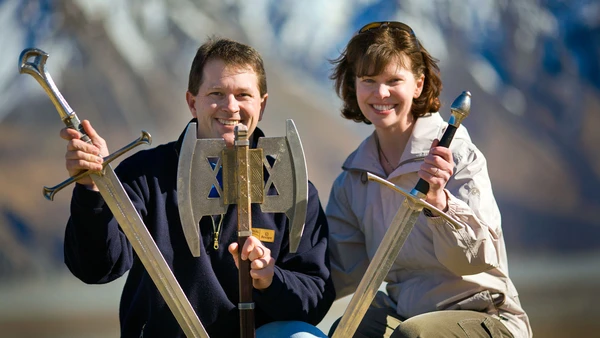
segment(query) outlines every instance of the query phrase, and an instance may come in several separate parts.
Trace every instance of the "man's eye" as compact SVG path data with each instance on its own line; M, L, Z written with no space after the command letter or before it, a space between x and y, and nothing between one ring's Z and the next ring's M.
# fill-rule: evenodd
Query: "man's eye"
M210 92L209 95L214 96L220 96L223 94L220 92Z

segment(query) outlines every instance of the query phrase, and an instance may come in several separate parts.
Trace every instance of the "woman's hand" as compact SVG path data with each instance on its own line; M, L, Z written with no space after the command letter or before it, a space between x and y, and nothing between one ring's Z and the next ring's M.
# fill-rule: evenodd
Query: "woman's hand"
M449 148L438 146L439 140L435 139L432 144L429 154L425 158L424 163L422 164L418 173L419 177L428 182L430 187L426 197L426 201L444 212L448 210L447 196L444 190L445 187L450 178L453 174L454 165L452 153Z

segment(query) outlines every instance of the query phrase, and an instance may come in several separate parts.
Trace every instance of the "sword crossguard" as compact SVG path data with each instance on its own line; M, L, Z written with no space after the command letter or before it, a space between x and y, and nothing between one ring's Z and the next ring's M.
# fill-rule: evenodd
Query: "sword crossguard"
M103 162L102 165L103 169L114 160L130 150L140 145L144 144L151 145L151 135L147 132L142 130L140 137L129 144L120 149L113 153L103 158ZM86 170L75 175L70 177L64 181L52 187L43 187L43 194L45 198L52 201L56 193L73 183L84 177L88 176L92 173L102 175L102 172Z
M416 210L420 210L424 208L428 209L438 216L443 218L453 225L454 225L456 229L462 228L462 224L438 208L434 206L425 200L414 195L395 184L380 177L369 172L368 171L367 175L368 181L374 181L381 184L386 186L398 192L403 195L412 202L413 205Z

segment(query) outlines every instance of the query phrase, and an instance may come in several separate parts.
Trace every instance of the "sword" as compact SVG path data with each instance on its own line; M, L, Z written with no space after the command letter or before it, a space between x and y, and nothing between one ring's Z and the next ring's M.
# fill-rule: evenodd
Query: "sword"
M44 196L50 200L57 191L80 178L89 175L93 180L133 248L174 315L187 337L198 337L205 338L209 337L165 260L125 191L122 185L109 163L103 164L103 170L99 172L90 172L80 173L58 185L52 188L45 188ZM49 55L40 49L31 48L23 50L19 58L19 73L31 75L38 81L52 101L65 125L69 128L77 130L82 134L81 140L91 143L90 139L81 125L79 119L63 97L45 68L45 64ZM150 135L144 132L141 138L106 158L109 162L134 146L143 143L150 143ZM33 62L28 61L33 58ZM46 190L51 190L47 194Z
M414 189L409 192L390 182L371 173L367 173L368 179L382 184L393 189L406 197L393 219L386 233L355 292L334 333L333 338L344 338L353 336L361 321L374 298L377 291L387 275L409 235L423 208L427 208L459 229L460 223L429 203L425 199L430 186L427 181L420 179ZM471 94L465 90L451 105L452 116L448 122L448 126L439 143L443 147L449 147L456 131L464 119L470 114Z

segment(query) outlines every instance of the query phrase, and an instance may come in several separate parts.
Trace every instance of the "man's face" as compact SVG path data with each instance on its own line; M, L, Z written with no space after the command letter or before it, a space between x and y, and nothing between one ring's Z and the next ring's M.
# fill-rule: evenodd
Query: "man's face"
M186 93L186 99L190 110L193 116L198 119L198 138L223 138L228 146L233 146L235 137L233 128L239 123L248 127L248 135L252 134L261 118L267 101L267 94L261 97L258 85L258 78L256 74L250 67L228 66L220 59L213 59L206 63L203 70L202 82L196 96L189 92Z

